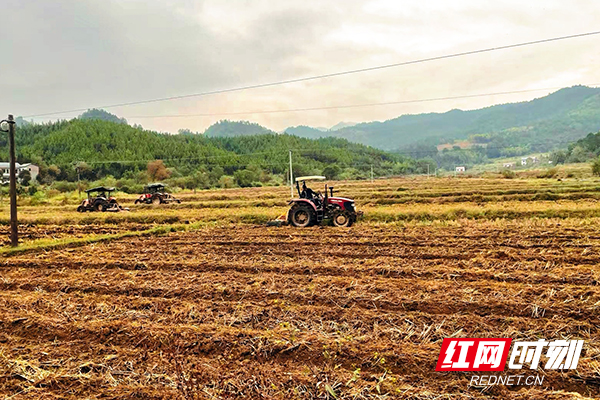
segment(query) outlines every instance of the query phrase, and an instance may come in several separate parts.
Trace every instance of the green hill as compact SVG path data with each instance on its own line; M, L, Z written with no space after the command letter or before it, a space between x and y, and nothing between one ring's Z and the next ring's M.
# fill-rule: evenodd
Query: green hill
M345 122L340 122L328 129L324 128L317 128L304 125L301 125L293 127L288 127L285 131L285 133L292 135L314 139L333 136L336 134L332 133L341 129L353 126L357 124Z
M203 133L207 137L226 137L247 136L267 134L274 134L276 133L258 124L245 121L233 121L223 120L212 125Z
M600 131L596 133L590 133L585 137L573 143L571 143L566 151L557 151L552 153L551 158L554 163L570 162L568 163L586 162L595 158L597 159L600 154ZM596 172L600 173L600 169Z
M108 121L114 122L116 123L127 124L127 120L119 117L113 114L101 109L90 109L82 114L77 118L82 119L86 119L90 120L92 119Z
M306 138L315 139L332 136L329 131L326 130L324 131L316 128L303 125L294 127L290 127L285 130L285 133L297 136Z
M533 151L548 151L583 137L589 133L600 130L600 89L581 86L574 87L562 89L547 96L526 102L504 104L471 111L453 110L443 113L433 113L413 115L405 115L387 121L362 123L334 131L326 131L326 135L341 138L386 150L392 151L426 145L433 146L460 140L477 140L499 151L488 154L489 158L503 156L501 149L508 147L520 147L523 154ZM287 132L301 136L314 137L318 134L307 126L300 130L293 128Z
M419 166L404 157L337 138L327 138L313 140L285 134L279 135L256 124L221 122L211 131L218 132L219 137L209 137L199 134L163 134L117 122L100 119L75 119L53 123L18 126L16 132L17 155L19 163L32 162L40 165L42 180L77 180L77 164L83 179L95 180L109 175L118 178L142 180L148 163L154 160L162 160L174 179L205 174L201 186L216 185L222 176L232 176L239 185L249 185L255 182L283 182L289 171L289 149L293 151L295 175L324 174L331 178L366 178L372 165L377 173L386 174L416 171ZM230 132L240 127L266 134L229 137ZM0 137L0 156L3 160L8 158L6 135Z

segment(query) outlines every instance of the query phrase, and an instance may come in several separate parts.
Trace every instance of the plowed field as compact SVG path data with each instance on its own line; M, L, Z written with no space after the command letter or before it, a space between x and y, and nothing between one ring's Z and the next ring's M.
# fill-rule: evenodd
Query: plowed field
M128 238L74 248L30 252L1 258L0 299L0 397L19 399L100 399L245 398L430 399L444 398L557 399L600 396L600 286L600 234L597 219L554 219L470 220L409 224L360 223L349 229L322 227L299 230L237 223L159 236ZM434 372L443 337L509 337L519 340L585 339L586 343L576 372L538 371L544 378L543 386L494 386L486 389L469 386L470 372ZM536 371L522 370L526 376Z

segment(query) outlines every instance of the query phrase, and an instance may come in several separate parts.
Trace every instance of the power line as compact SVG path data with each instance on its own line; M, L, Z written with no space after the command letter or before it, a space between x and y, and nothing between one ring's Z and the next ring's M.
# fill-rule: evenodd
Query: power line
M136 119L169 118L203 117L216 116L230 116L256 114L282 113L293 112L316 111L335 109L355 108L368 107L391 105L415 103L461 99L479 97L514 94L549 90L560 89L563 87L552 87L548 88L530 89L521 90L498 92L474 94L432 98L423 99L405 100L385 102L330 106L302 108L274 110L262 110L235 112L213 113L191 114L152 115L140 116L124 116L125 118ZM597 83L583 85L588 87L600 85Z
M456 53L414 60L345 71L279 81L217 90L191 94L174 96L137 101L120 103L102 106L92 107L105 109L152 103L197 97L262 88L334 77L397 67L465 56L532 45L595 35L600 34L600 31L590 32L544 39L501 46ZM22 118L30 118L87 111L90 107L29 115Z

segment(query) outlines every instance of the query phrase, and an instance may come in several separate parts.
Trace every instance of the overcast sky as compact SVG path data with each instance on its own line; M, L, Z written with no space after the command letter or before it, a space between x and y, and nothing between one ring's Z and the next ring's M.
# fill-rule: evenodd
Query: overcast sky
M167 0L162 1L94 0L3 0L2 28L0 35L0 114L27 115L195 93L336 72L534 40L599 30L600 0L521 0L440 0L418 1L388 0L251 0ZM183 118L138 118L157 115L229 113L398 101L517 90L600 84L600 35L588 37L313 81L190 99L107 109L149 129L174 132L183 127L199 132L220 119L249 120L278 131L294 125L331 126L341 121L357 122L390 119L406 113L443 112L454 108L471 109L499 103L527 100L547 94L552 90L456 100L320 111ZM79 113L60 115L69 119Z

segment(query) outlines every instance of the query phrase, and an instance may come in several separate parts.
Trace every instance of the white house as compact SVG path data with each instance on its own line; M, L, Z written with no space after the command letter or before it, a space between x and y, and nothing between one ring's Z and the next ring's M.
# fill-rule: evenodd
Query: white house
M528 158L526 157L521 159L521 164L522 166L526 166L527 164Z
M464 173L466 170L467 169L463 166L458 166L455 168L455 172L458 173Z
M18 176L21 172L26 171L30 173L32 181L36 179L39 173L39 167L36 165L28 163L26 164L22 164L16 163L16 175ZM10 163L6 162L0 162L0 180L4 183L8 183L10 178Z
M504 163L504 168L513 168L514 166L514 164L512 163Z

